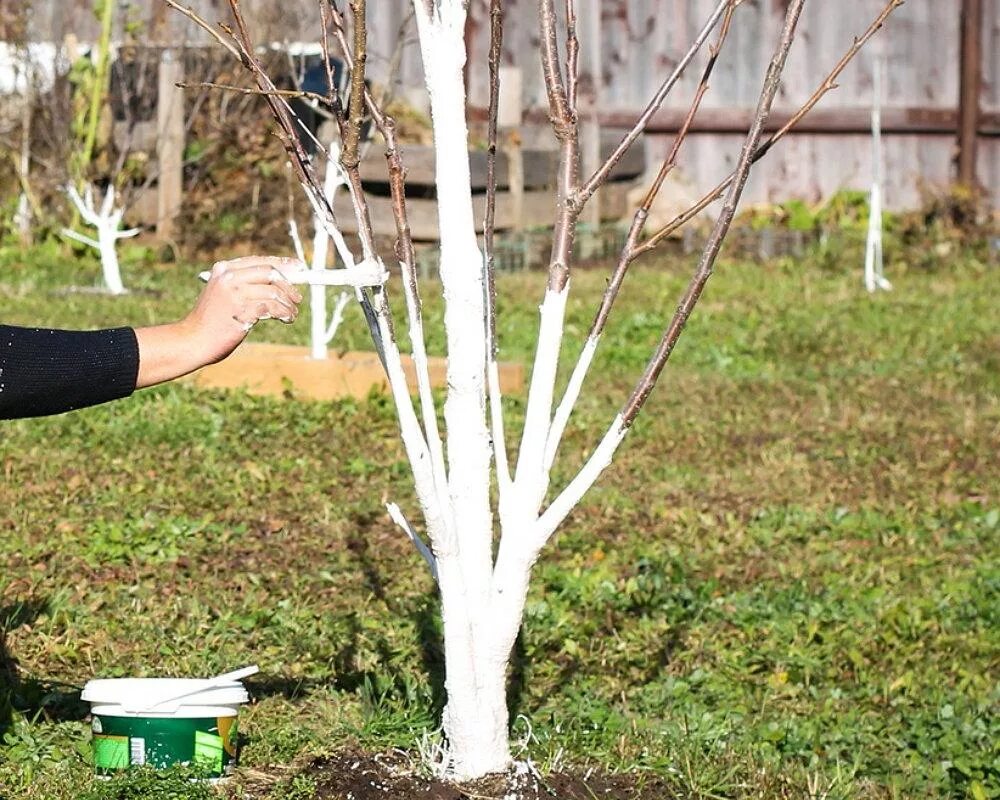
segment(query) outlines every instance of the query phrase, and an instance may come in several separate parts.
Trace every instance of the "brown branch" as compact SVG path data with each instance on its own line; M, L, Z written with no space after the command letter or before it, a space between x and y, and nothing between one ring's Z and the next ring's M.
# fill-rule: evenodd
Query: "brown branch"
M679 151L687 136L709 86L708 82L712 74L731 27L732 18L737 4L734 0L726 10L718 39L709 49L710 56L701 76L693 101L682 125L675 138L670 150L650 188L642 201L641 207L649 212L667 176L676 166Z
M305 99L315 101L329 106L329 99L322 95L312 92L297 90L288 90L276 89L268 91L258 88L238 86L205 81L198 82L179 82L175 85L180 88L189 89L193 88L210 89L246 95L254 95L263 97L272 96L296 99Z
M575 114L577 110L577 101L579 74L579 41L577 33L575 0L566 0L567 40L567 99L570 110Z
M343 143L341 163L344 167L355 209L359 235L365 259L375 256L374 225L360 174L360 133L365 107L369 109L380 131L385 135L385 119L365 86L364 68L367 57L367 27L365 23L365 0L352 0L351 7L354 14L354 53L347 39L345 18L334 0L328 0L335 35L351 75L351 89L345 121L341 128L341 136ZM384 301L385 291L381 289L377 293ZM393 324L390 317L387 324Z
M817 105L826 94L838 87L836 80L860 50L882 26L891 13L903 4L906 0L889 0L882 10L864 33L855 39L851 46L845 53L815 91L787 122L758 147L753 156L754 163L762 158ZM734 171L690 208L673 219L642 244L635 254L641 255L651 250L720 197L736 176Z
M276 94L278 90L254 54L253 43L239 4L239 0L228 0L238 31L223 27L236 44L241 62L253 75L278 124L278 136L300 178L301 182L312 190L320 203L325 206L333 219L333 211L326 199L310 158L303 147L296 130L296 121L285 100Z
M746 184L765 122L777 91L804 1L792 0L788 7L780 40L769 66L754 118L744 143L735 173L721 212L710 235L696 270L678 307L655 352L622 412L622 430L630 427L649 396L679 337L711 274Z
M728 7L732 5L735 0L719 0L713 12L688 50L673 71L663 82L633 127L629 130L606 160L578 191L573 199L576 205L581 206L587 202L598 188L605 183L613 169L644 131L697 52L701 47Z
M497 186L496 167L498 140L498 125L500 78L499 73L502 48L504 15L501 0L490 0L489 90L486 208L484 223L484 296L487 325L487 342L489 358L496 360L498 349L496 338L496 294L495 271L495 223Z
M553 0L539 0L539 15L543 74L550 110L550 118L560 141L570 135L570 127L575 125L575 116L569 103L560 65L557 38L556 14Z
M328 31L329 27L328 8L327 0L318 0L319 4L321 21L321 48L327 82L328 102L334 110L335 116L343 136L344 116L339 94L339 88L336 83L330 55Z
M579 138L576 114L569 104L560 66L556 30L556 17L553 0L539 0L539 19L544 83L550 108L550 118L555 135L560 144L560 153L557 179L556 216L553 234L553 245L550 257L548 287L554 291L562 291L568 281L575 239L576 222L580 211L573 201L579 181Z
M359 145L364 116L366 87L365 82L365 74L367 58L367 45L366 0L351 0L350 4L353 15L353 65L351 71L351 86L347 112L348 116L343 145L342 164L348 169L357 168L360 162Z
M591 337L600 335L605 327L613 305L619 294L628 270L637 257L640 239L645 227L651 207L667 175L675 168L681 147L686 139L709 86L709 80L718 61L718 57L730 31L732 18L737 2L732 2L726 10L718 39L710 48L710 56L703 70L695 95L681 128L676 135L669 151L634 217L618 261L606 288L589 333Z
M183 6L174 0L163 0L166 4L180 13L189 19L204 30L236 58L242 60L240 50L224 37L216 28L201 17L189 7Z

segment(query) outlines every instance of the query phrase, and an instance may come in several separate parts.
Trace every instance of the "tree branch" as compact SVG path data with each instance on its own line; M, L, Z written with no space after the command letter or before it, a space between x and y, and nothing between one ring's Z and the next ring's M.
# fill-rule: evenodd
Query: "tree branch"
M626 134L612 153L576 194L574 201L578 206L587 202L598 188L606 181L612 170L644 131L655 114L690 62L712 31L727 8L734 4L734 0L719 0L711 15L688 50L668 78L664 81L631 130Z
M577 34L575 0L566 0L567 40L567 100L570 111L575 115L577 111L577 98L579 75L579 40ZM595 65L595 71L599 69L599 65Z
M348 116L344 139L342 162L348 170L356 168L360 162L359 147L361 129L363 122L365 106L365 75L367 56L366 0L351 0L350 5L353 13L354 31L353 63L351 71L351 86L347 112Z
M242 57L239 49L235 46L209 23L190 8L182 5L174 0L163 0L166 4L180 13L189 19L205 31L236 58L242 61Z
M804 0L792 0L786 13L785 23L779 45L771 61L753 121L741 151L738 163L721 212L712 230L697 268L662 340L621 414L623 428L630 427L652 390L710 276L747 181L761 134L779 85L781 76L792 41Z
M430 549L418 535L413 530L396 503L387 503L386 508L392 520L407 536L427 563L436 583L438 580L438 572L436 559Z
M854 40L852 44L816 90L785 124L758 147L753 156L754 163L762 158L817 105L827 93L837 88L837 79L849 63L882 26L891 13L903 4L906 0L889 0L865 32ZM643 243L636 251L637 257L651 250L720 197L736 176L734 171L690 208L673 219Z
M606 467L649 396L712 272L715 262L731 223L754 161L753 156L779 85L782 72L792 43L804 0L791 0L787 9L782 33L767 71L755 114L742 148L735 174L721 213L712 230L696 270L667 330L632 394L581 471L557 497L538 521L538 537L545 541L596 480Z
M502 51L504 13L501 0L490 0L489 99L486 206L484 225L484 302L486 318L487 350L487 385L491 424L491 432L499 489L504 503L511 481L507 453L497 359L498 347L496 329L495 220L497 187L496 170L500 81L500 63Z
M607 286L598 310L568 383L562 399L556 409L546 444L545 461L546 474L550 471L558 451L564 431L577 401L584 381L591 365L611 309L619 293L627 272L636 257L636 249L648 218L650 208L666 177L676 164L680 148L687 136L708 87L708 83L728 34L737 2L731 2L726 10L718 40L710 47L710 57L704 69L686 118L643 201L634 216L615 269Z

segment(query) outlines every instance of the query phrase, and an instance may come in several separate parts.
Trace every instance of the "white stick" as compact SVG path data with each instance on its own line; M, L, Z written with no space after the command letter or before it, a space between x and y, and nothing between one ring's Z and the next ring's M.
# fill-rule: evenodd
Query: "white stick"
M890 291L893 285L884 277L883 269L882 186L882 157L881 116L883 57L876 56L873 66L872 148L873 180L871 188L865 263L865 284L868 292L873 293L879 290Z
M405 518L397 504L390 502L385 505L390 516L397 526L401 528L415 546L420 554L426 560L436 583L438 579L438 575L436 559L430 549L419 536L418 537Z
M389 274L379 262L363 262L356 267L348 269L318 270L294 270L282 274L287 281L295 285L326 286L342 286L358 288L381 286L388 280ZM211 271L203 271L197 276L203 281L207 282L211 277Z

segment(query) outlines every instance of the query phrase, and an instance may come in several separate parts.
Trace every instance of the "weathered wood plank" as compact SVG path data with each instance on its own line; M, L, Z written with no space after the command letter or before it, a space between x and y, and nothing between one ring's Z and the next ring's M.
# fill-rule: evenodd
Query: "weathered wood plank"
M558 162L558 153L554 150L523 149L525 191L551 188L555 184ZM435 179L435 160L433 146L403 145L402 154L409 187L433 187ZM644 173L646 164L642 146L636 146L630 150L611 172L610 181L632 179ZM385 158L376 146L371 148L361 165L362 180L371 184L387 183ZM487 155L485 151L470 151L470 166L473 192L481 192L486 190ZM497 153L497 186L504 190L509 187L509 161L506 153ZM601 157L608 157L621 138L613 132L603 131L601 141Z
M415 241L437 241L439 233L436 201L428 198L413 198L408 201L409 224ZM552 225L554 220L554 201L551 192L543 190L525 192L523 199L523 213L527 227L543 227ZM627 193L636 185L634 181L619 181L607 185L599 195L601 218L605 220L619 220L627 213ZM376 224L376 234L388 237L394 237L391 199L384 197L369 197L369 207ZM516 226L516 209L510 193L500 192L497 197L496 214L496 230L510 230ZM342 232L352 234L358 232L349 196L342 193L336 198L335 209ZM482 222L485 211L485 195L477 195L473 197L476 214L477 233L482 233Z

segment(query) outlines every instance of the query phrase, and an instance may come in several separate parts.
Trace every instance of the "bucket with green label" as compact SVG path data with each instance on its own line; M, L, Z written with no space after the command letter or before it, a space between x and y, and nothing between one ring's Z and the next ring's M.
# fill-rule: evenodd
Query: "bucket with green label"
M81 698L91 704L93 757L97 775L108 775L131 767L145 765L162 768L178 765L191 765L207 778L218 778L227 774L237 761L237 720L240 706L248 701L247 691L238 680L219 680L228 676L213 679L172 679L138 678L91 680L84 688Z

